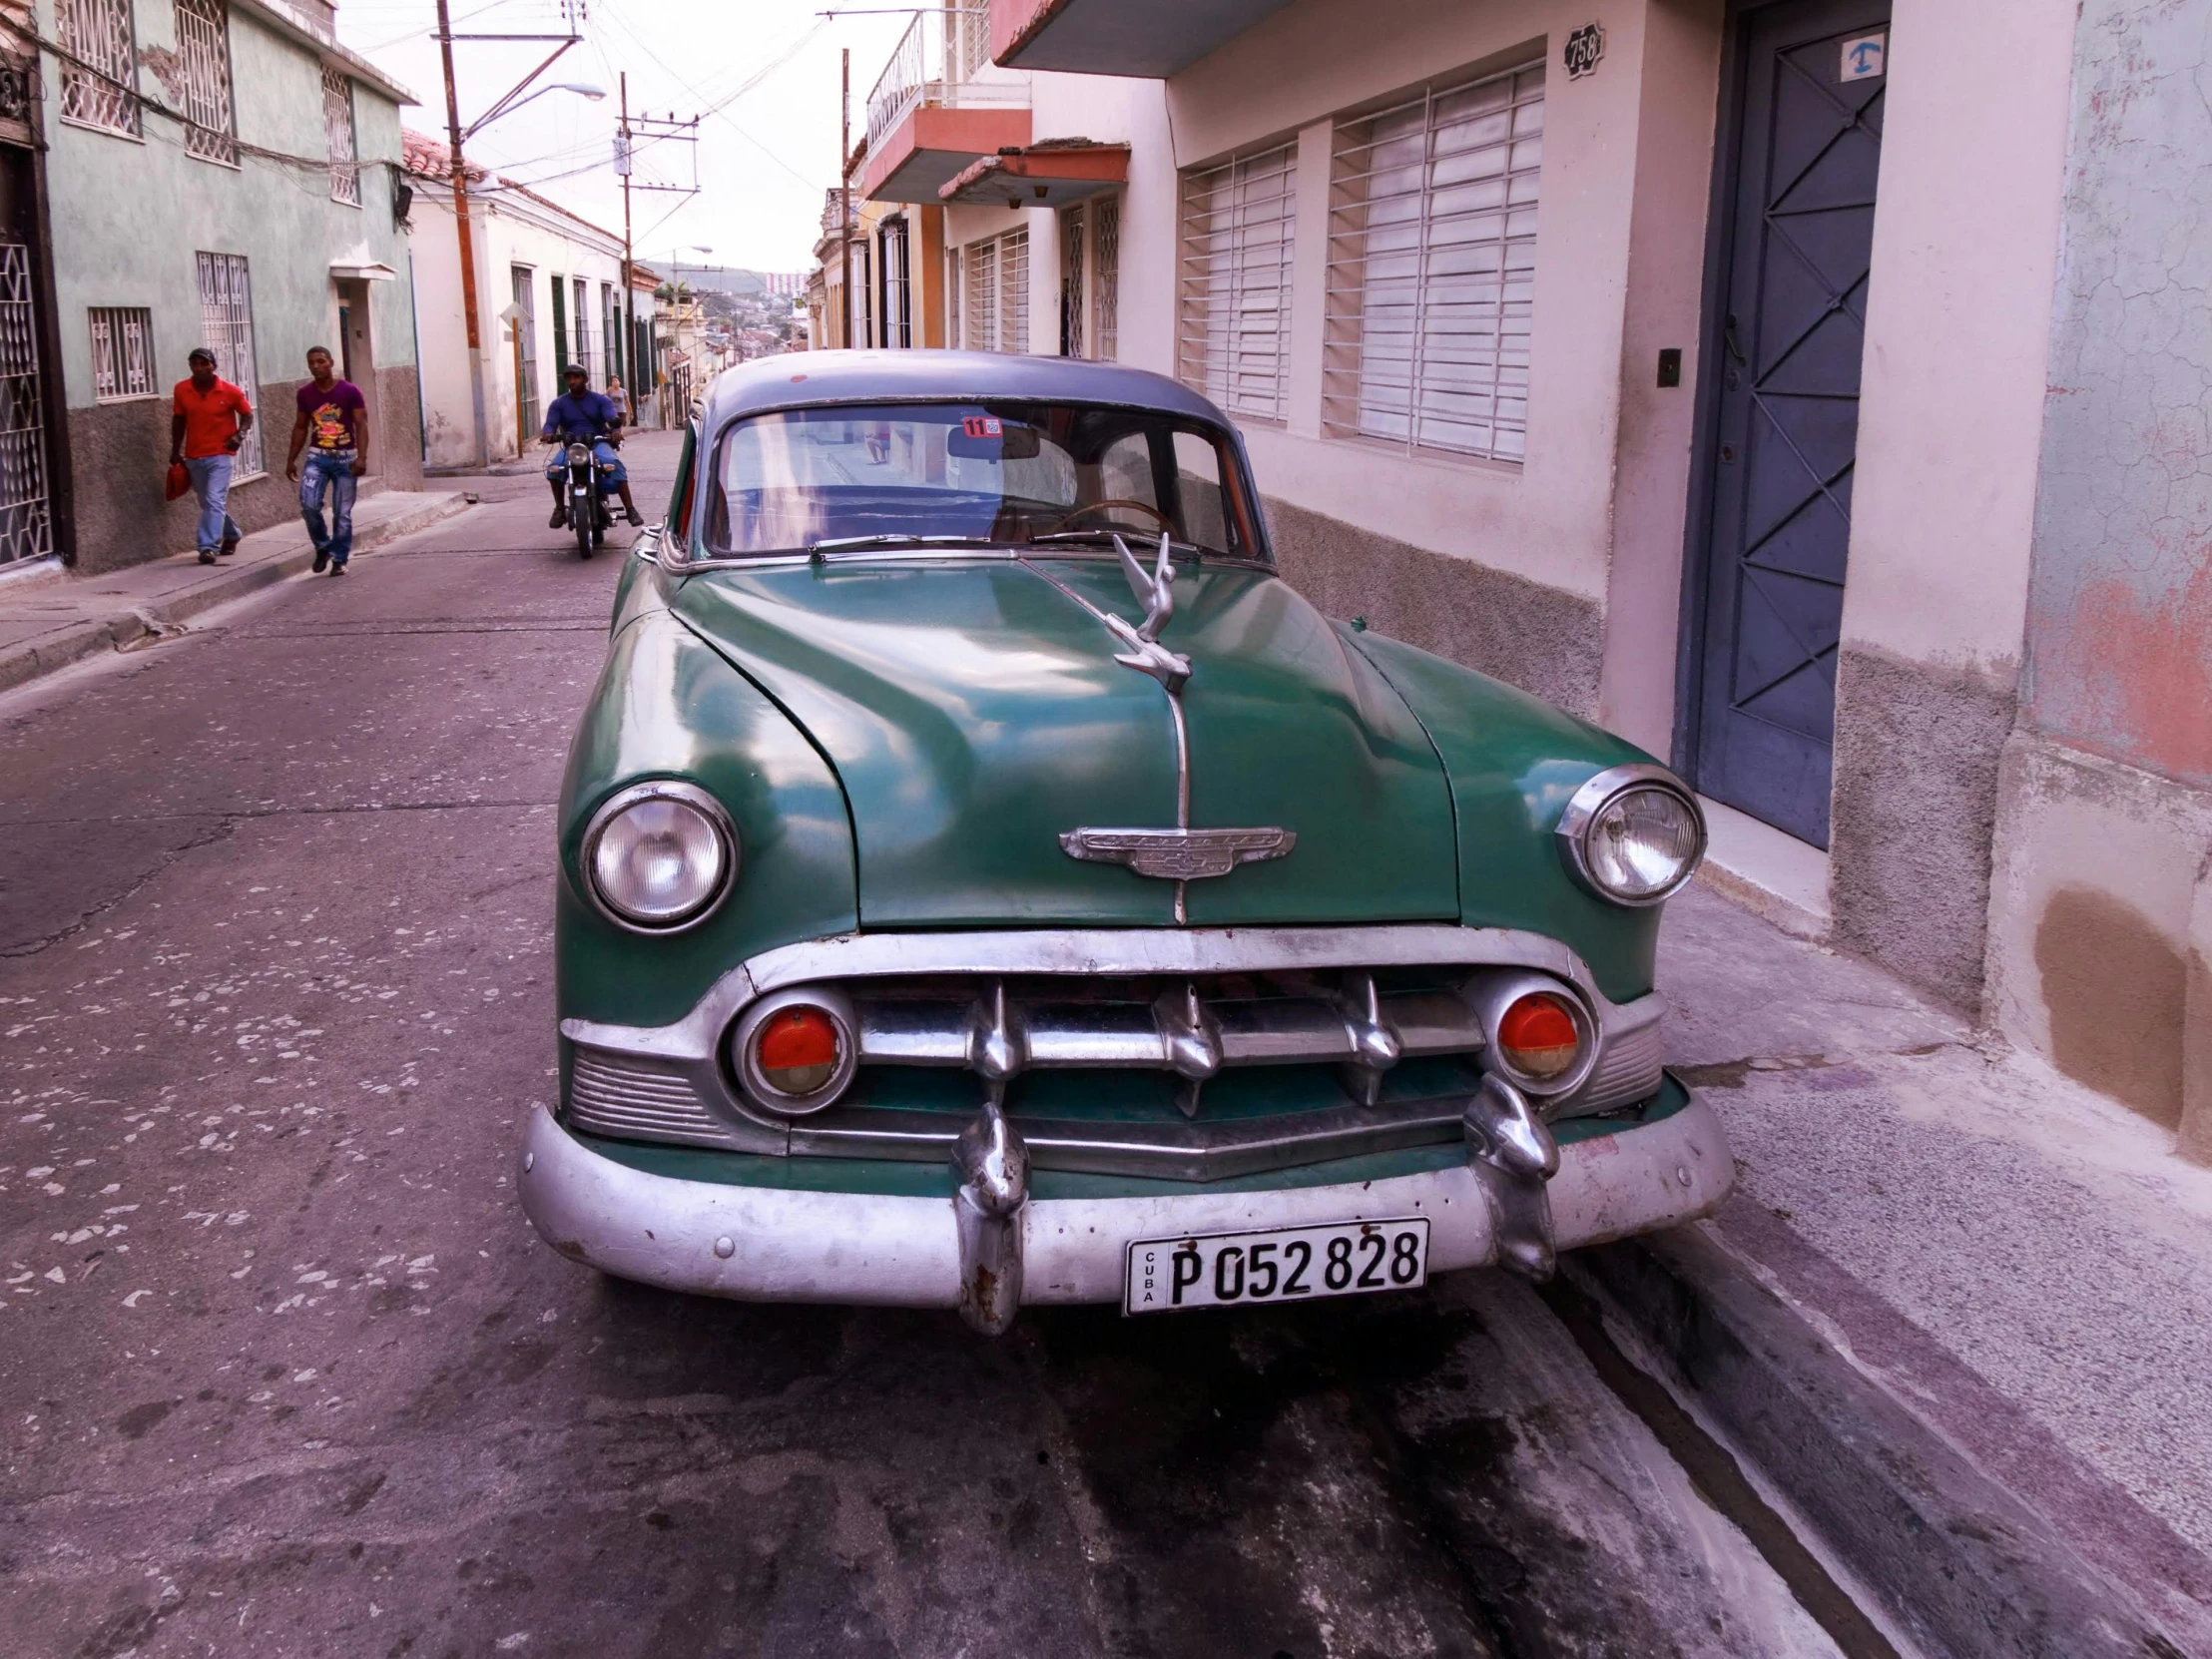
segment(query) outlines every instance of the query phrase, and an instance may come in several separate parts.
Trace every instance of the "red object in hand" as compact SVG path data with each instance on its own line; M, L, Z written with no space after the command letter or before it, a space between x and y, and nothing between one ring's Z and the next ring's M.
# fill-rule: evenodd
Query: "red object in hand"
M191 491L192 485L189 470L182 461L175 461L168 468L165 484L165 500L176 501Z

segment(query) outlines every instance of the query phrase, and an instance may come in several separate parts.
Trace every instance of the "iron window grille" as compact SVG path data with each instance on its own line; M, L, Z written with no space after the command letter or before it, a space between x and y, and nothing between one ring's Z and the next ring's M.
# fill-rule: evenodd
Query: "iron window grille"
M1519 463L1525 450L1545 74L1541 61L1465 83L1431 88L1395 106L1338 122L1335 134L1327 263L1323 421L1328 434L1382 439L1403 447Z
M573 362L583 368L588 385L594 378L589 316L589 283L586 277L576 276L571 278L573 299L571 311L574 331Z
M190 155L222 165L238 167L232 68L228 44L228 15L225 0L176 0L175 14L178 49L183 71L183 113L186 119L185 148Z
M140 104L136 91L136 53L131 0L56 0L56 29L59 46L76 61L61 61L61 118L66 122L135 138L142 134Z
M350 76L325 66L321 76L323 118L329 162L331 200L356 207L360 205L359 170L357 163L357 145Z
M1178 357L1179 377L1233 413L1279 420L1285 415L1295 214L1296 146L1289 143L1183 175Z
M143 307L92 307L88 312L93 359L96 402L112 402L152 396L155 392L151 310Z
M203 339L218 355L219 373L245 391L250 402L258 407L261 400L255 361L250 271L246 257L203 252L196 255L203 319ZM258 419L247 433L236 455L233 482L259 476L265 471L261 425Z
M954 268L965 267L964 333L961 343L968 349L1023 353L1029 349L1029 241L1026 229L967 246Z
M0 566L51 555L55 552L45 467L45 439L34 301L33 270L30 250L22 245L0 243Z
M1079 358L1085 356L1085 247L1086 215L1080 203L1064 211L1061 218L1062 256L1061 272L1062 321L1061 351L1063 355Z
M1097 201L1093 214L1093 310L1092 353L1095 358L1109 361L1118 359L1118 265L1120 205L1119 196L1107 196Z
M963 250L951 247L945 254L947 322L946 339L948 345L956 349L966 344L963 328L963 295L965 273Z

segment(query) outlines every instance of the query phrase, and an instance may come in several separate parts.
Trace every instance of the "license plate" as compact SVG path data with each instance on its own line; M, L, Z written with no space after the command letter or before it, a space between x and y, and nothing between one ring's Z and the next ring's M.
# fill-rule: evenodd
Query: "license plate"
M1404 1218L1272 1230L1135 1241L1128 1246L1124 1303L1125 1315L1255 1303L1275 1303L1417 1288L1425 1284L1429 1224L1426 1218Z

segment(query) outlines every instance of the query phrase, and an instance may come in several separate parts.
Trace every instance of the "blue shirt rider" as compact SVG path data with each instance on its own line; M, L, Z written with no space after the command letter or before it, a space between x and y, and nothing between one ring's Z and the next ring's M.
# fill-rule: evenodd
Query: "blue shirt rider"
M621 410L610 398L589 388L587 369L573 363L563 369L566 391L551 402L541 432L541 442L564 445L572 441L590 442L609 483L617 487L632 525L641 525L645 522L635 503L624 466L615 450L622 422ZM556 456L545 471L552 488L554 511L548 527L563 528L568 524L565 485L566 456Z

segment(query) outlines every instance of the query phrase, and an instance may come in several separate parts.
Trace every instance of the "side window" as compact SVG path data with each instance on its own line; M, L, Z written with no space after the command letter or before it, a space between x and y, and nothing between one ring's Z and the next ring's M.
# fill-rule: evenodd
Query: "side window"
M695 454L699 436L699 424L695 422L688 426L676 473L667 515L668 534L664 541L664 553L672 553L679 559L688 556L691 525L691 501Z
M1195 545L1239 554L1246 550L1231 538L1225 507L1220 453L1216 445L1195 433L1177 430L1173 439L1183 531Z

